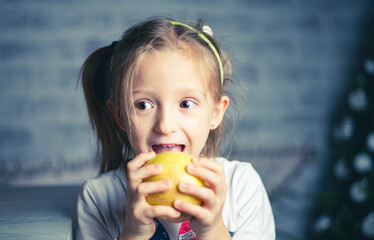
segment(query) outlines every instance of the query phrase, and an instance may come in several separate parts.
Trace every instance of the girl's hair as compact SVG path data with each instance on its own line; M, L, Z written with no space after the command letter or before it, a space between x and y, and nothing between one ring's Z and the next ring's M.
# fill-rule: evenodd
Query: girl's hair
M97 157L101 157L101 173L118 168L121 162L130 160L135 154L131 146L132 127L134 119L130 119L130 114L134 110L132 94L132 87L141 61L146 54L152 51L175 50L182 50L199 63L202 72L206 72L210 82L206 84L216 102L220 100L222 96L226 94L226 86L231 77L231 65L226 55L211 35L203 31L203 25L201 20L191 26L206 37L213 45L217 51L222 61L224 76L223 84L217 59L209 44L200 37L197 32L185 26L171 24L171 20L163 18L149 20L136 25L125 32L119 41L97 50L90 55L84 63L81 70L81 76L84 93L86 100L90 121L94 130L96 130L98 147ZM224 120L217 129L211 130L202 154L207 157L216 156L218 148L222 145L222 137L225 127Z

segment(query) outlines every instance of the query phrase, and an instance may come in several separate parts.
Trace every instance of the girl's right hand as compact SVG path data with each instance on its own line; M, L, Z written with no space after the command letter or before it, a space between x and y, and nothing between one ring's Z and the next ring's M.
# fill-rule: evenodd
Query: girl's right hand
M151 152L147 153L141 153L132 160L127 163L127 179L128 183L127 188L127 201L125 223L119 239L150 239L153 235L156 229L154 218L161 217L177 218L182 214L170 206L153 206L149 205L145 198L149 194L166 191L170 188L172 183L169 180L152 182L143 182L144 179L162 172L163 168L162 164L152 164L145 166L143 165L155 156L155 152Z

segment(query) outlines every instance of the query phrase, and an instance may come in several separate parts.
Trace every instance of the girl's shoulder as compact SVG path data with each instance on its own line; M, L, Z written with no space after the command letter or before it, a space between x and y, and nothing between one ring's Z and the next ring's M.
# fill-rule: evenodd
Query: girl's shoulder
M246 162L235 160L229 160L225 158L216 158L216 162L220 163L224 168L226 178L241 178L244 176L246 179L251 178L248 180L254 180L261 181L260 177L250 162Z
M234 160L228 160L224 158L219 158L215 161L223 165L227 188L226 201L222 211L222 215L225 223L229 230L239 239L264 239L263 236L273 236L268 239L274 239L274 222L271 208L266 191L260 176L251 164L252 163Z
M86 180L82 185L81 192L85 192L91 195L99 202L103 202L103 200L111 200L107 198L116 198L120 195L124 194L127 184L124 165L121 165L118 169L109 171L101 174L93 178Z
M228 186L228 195L239 202L241 201L237 199L246 199L251 198L264 197L261 195L267 195L265 187L261 178L250 162L246 162L234 160L228 160L224 158L219 158L215 161L223 165L227 188Z
M122 176L125 170L120 167L119 169L106 172L84 182L78 195L75 217L76 220L73 220L73 229L84 228L93 232L94 232L98 239L115 239L118 237L125 218L125 211L124 206L126 206L126 182L122 182L127 176ZM80 226L77 225L78 221Z

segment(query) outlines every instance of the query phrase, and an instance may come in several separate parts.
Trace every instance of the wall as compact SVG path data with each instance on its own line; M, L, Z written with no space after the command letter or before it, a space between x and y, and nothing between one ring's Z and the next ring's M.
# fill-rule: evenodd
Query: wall
M36 175L41 172L49 172L52 176L60 174L60 166L81 169L92 161L95 147L94 138L89 125L81 88L76 85L80 67L87 56L94 50L119 38L123 30L137 21L155 15L180 16L184 19L195 19L202 14L217 36L232 57L238 87L245 90L246 99L239 108L242 114L233 143L233 152L238 156L261 149L260 155L270 149L300 149L306 145L314 150L315 160L308 165L308 171L301 174L294 188L303 189L306 185L315 186L321 168L327 160L327 136L329 132L329 121L351 79L360 57L360 47L365 35L365 18L369 9L369 1L322 1L271 0L267 1L252 0L230 1L156 1L42 1L1 1L0 14L0 164L1 182L9 184L25 172L30 175ZM284 206L278 202L273 204L281 236L287 236L290 226L297 228L301 222L296 220L289 226L284 225L287 213L278 210ZM296 219L304 214L305 204L301 202L300 209L295 215ZM292 231L294 235L301 235L302 229ZM289 161L291 166L296 161Z

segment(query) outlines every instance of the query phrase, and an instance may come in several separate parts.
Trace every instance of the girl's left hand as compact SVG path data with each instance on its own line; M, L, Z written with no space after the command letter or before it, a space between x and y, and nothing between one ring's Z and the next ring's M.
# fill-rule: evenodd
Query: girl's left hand
M187 171L191 174L201 179L205 182L206 187L201 187L185 183L180 183L178 187L181 192L195 196L203 200L203 204L200 206L179 200L174 201L174 207L179 211L184 212L192 216L190 223L190 227L195 233L198 239L231 239L229 232L223 222L222 215L222 209L226 200L227 186L225 181L224 170L222 165L206 158L196 158L193 163L187 167Z

